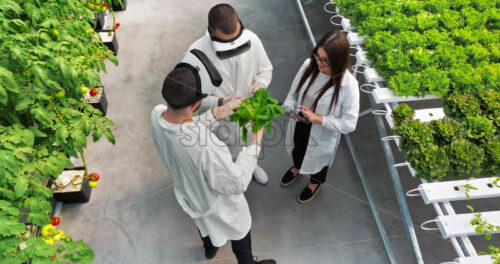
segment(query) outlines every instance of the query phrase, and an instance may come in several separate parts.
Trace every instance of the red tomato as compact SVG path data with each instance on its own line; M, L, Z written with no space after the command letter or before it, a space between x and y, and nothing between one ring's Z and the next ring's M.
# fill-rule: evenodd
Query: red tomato
M96 96L97 94L97 89L96 88L92 88L91 92L90 90L90 95L92 96Z
M98 181L99 179L99 174L95 173L92 173L88 176L90 181Z
M51 224L54 226L56 226L60 224L60 220L59 217L52 217L51 220Z

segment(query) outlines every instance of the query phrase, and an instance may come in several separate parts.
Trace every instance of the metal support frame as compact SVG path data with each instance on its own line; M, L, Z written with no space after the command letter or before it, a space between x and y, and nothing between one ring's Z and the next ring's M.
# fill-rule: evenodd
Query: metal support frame
M350 152L358 174L360 178L362 185L368 200L374 218L376 223L384 245L386 252L388 258L390 263L396 263L395 259L390 243L374 202L369 188L366 181L363 170L355 152L354 147L350 138L349 134L346 134L345 137ZM299 11L307 32L307 36L313 47L317 44L316 43L301 3L300 0L296 0ZM369 109L361 113L362 116L372 111L372 109Z

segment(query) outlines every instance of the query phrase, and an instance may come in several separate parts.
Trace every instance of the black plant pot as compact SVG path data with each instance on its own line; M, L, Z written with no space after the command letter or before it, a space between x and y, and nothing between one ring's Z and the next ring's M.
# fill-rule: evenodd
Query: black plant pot
M126 10L127 6L127 0L122 0L123 4L123 8L118 4L113 3L111 6L114 12L115 11L122 11Z
M111 34L111 36L109 36L109 32L99 32L100 35L103 42L108 48L110 50L115 54L113 55L117 55L119 47L116 35L116 31L112 31Z
M95 29L96 32L98 32L102 31L106 24L106 21L107 15L109 12L108 10L107 12L101 13L98 16L95 20L90 22L91 27Z
M88 185L88 181L84 181L84 183L80 185L76 185L79 187L74 190L68 191L64 191L62 192L54 190L55 186L51 183L51 188L54 192L53 198L56 200L67 204L72 203L85 203L89 201L90 199L92 188ZM84 167L76 167L72 169L70 170L72 171L84 171Z
M88 95L85 95L85 103L87 103L91 105L102 112L103 116L106 116L108 105L107 99L105 94L104 87L96 87L96 89L102 89L102 92L99 94L94 98L90 97L89 99Z

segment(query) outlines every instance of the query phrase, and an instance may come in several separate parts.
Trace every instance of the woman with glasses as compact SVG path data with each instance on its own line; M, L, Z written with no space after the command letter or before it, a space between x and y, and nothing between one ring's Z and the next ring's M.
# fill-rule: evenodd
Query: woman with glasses
M292 154L293 166L282 176L280 184L284 187L292 184L299 174L310 174L310 181L297 198L299 203L307 203L313 199L326 178L328 167L332 165L341 135L355 131L359 110L359 97L358 82L348 69L349 63L349 45L344 32L331 31L325 34L316 45L311 55L303 64L294 78L291 88L283 105L288 115L294 119L289 123L285 139L289 143L293 143L293 151L291 148L292 144L287 144L288 151Z

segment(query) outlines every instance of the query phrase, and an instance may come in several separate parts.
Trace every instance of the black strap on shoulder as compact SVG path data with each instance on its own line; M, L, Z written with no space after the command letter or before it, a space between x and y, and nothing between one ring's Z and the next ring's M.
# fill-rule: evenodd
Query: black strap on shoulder
M212 84L217 87L220 86L223 80L221 76L216 68L207 56L200 50L196 49L192 49L190 52L196 56L202 63L205 67L210 78Z

